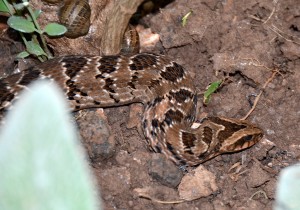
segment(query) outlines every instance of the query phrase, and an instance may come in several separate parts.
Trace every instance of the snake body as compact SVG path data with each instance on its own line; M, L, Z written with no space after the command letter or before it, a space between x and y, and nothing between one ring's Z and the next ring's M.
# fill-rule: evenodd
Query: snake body
M147 142L153 151L162 153L178 164L196 165L220 154L242 150L253 145L262 138L262 130L248 122L239 120L220 117L209 117L202 120L198 128L191 128L196 119L197 95L191 77L183 67L165 56L146 53L141 54L108 56L67 56L56 58L16 74L0 80L0 111L6 110L15 100L20 91L26 87L33 81L39 79L49 79L56 82L60 86L69 102L70 106L74 111L93 107L106 107L119 106L139 102L145 104L145 112L142 121L142 125Z

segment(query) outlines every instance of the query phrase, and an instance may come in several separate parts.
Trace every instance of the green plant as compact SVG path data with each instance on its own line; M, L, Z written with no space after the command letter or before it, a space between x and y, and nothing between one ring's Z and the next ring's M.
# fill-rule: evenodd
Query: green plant
M7 23L12 28L18 31L26 47L26 50L18 54L17 58L24 58L30 55L35 55L40 61L44 61L52 57L45 40L43 35L46 34L49 36L58 36L64 34L67 30L64 26L56 23L50 23L46 25L42 30L37 21L42 11L32 9L28 1L26 0L22 0L22 3L17 3L13 0L11 0L11 4L6 0L0 0L0 12L9 16ZM23 33L30 34L28 41Z
M97 199L98 196L94 187L96 183L92 183L92 176L75 131L75 129L71 122L63 97L55 85L43 82L39 82L30 87L30 91L22 95L5 119L5 123L0 131L0 210L19 210L23 209L38 210L92 210L99 209L100 205Z
M187 23L188 18L192 13L194 11L190 10L186 15L185 14L183 18L182 16L182 26L184 27Z
M206 89L205 94L204 92L203 102L204 104L208 104L211 98L211 95L218 89L222 82L223 81L214 81L216 82L212 82Z

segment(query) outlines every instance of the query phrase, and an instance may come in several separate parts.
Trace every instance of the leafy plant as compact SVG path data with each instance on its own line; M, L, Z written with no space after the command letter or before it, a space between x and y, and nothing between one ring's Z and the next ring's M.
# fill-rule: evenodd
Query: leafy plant
M185 15L184 16L183 18L182 16L182 26L184 27L187 23L188 17L192 14L192 10L190 11Z
M59 36L65 33L67 30L65 26L55 23L50 23L46 25L42 30L37 21L38 18L42 12L41 10L33 10L27 0L22 0L22 3L16 3L12 0L10 4L7 0L0 0L0 12L9 16L7 23L12 28L19 32L22 39L26 47L26 50L18 54L17 58L25 58L31 54L37 56L39 60L44 61L52 57L45 40L43 35L46 34L49 36ZM30 34L30 40L27 40L24 34Z
M203 102L204 104L208 104L211 98L211 95L218 89L222 82L223 81L215 81L217 82L212 82L207 88L204 94Z
M22 95L5 119L6 123L1 127L0 136L0 209L11 210L31 209L32 210L51 210L55 209L72 210L93 210L100 209L100 205L97 199L98 196L93 186L91 173L76 134L74 127L71 123L63 97L55 85L44 82L36 82L39 84L34 84L29 91Z

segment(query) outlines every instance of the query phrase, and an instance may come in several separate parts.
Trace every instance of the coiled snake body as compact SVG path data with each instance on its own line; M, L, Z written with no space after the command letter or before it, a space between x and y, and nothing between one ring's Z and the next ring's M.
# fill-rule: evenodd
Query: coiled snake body
M0 80L0 110L5 110L11 104L22 89L36 79L48 79L53 80L61 87L73 110L77 110L95 107L105 107L118 106L138 102L145 104L145 111L142 123L148 144L156 152L162 152L170 159L179 164L197 165L213 157L223 153L239 151L253 145L261 139L262 135L261 129L245 121L220 117L211 117L203 119L199 128L191 128L196 116L197 95L190 75L178 64L164 56L145 53L140 54L108 56L67 56L54 59L16 74Z

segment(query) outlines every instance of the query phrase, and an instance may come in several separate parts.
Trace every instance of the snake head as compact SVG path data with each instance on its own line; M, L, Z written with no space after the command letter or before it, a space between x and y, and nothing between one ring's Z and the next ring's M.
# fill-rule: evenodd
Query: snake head
M220 117L210 117L203 119L199 127L195 128L190 132L180 129L180 142L170 141L171 137L167 142L168 146L171 150L172 154L177 159L172 159L178 163L182 162L188 165L198 165L221 154L236 152L248 148L252 146L262 139L263 133L261 129L254 125L246 121L242 120ZM175 153L174 151L180 151Z
M245 120L241 120L228 118L218 117L209 117L206 124L211 127L215 133L215 138L216 138L215 142L211 142L210 145L212 148L207 149L211 151L214 150L215 154L219 154L235 152L248 148L252 146L262 139L263 135L263 131L261 129Z
M220 153L227 153L239 151L250 147L252 146L262 139L263 134L261 129L259 128L250 126L238 131L228 138L221 144Z
M193 131L194 134L181 133L181 139L184 146L182 150L182 158L189 160L188 165L197 165L206 161L212 158L221 154L236 152L248 148L252 146L262 139L263 133L261 129L254 125L246 121L242 120L220 117L208 117L203 120L200 126Z

